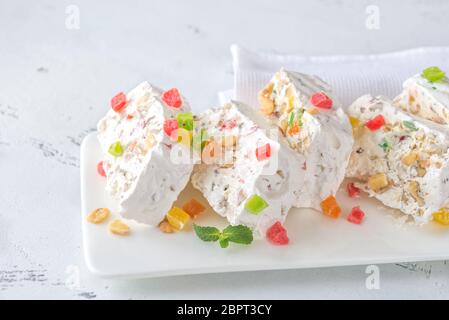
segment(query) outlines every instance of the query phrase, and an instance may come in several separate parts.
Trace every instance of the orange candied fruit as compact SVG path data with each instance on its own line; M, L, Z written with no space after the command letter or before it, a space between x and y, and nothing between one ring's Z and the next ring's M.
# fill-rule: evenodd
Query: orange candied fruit
M321 207L324 214L333 218L338 218L341 212L341 209L337 202L336 198L332 195L330 195L321 202Z
M192 198L192 199L183 205L182 209L187 213L193 218L195 218L203 212L204 212L205 208L202 204L195 199Z
M288 134L291 136L295 135L295 134L299 133L299 128L300 130L298 123L296 122L294 122L288 130Z

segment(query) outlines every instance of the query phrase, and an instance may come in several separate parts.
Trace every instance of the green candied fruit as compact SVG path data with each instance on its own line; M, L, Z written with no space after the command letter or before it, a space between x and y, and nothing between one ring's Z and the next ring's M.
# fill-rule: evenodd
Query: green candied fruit
M414 122L410 121L403 121L403 125L408 129L412 131L417 131L418 129L415 124Z
M114 156L117 157L121 156L123 153L123 148L120 142L118 141L112 144L111 144L108 150L109 153Z
M257 215L266 208L268 207L268 205L266 201L261 197L260 196L255 194L248 199L245 204L245 209L249 212L253 214Z
M288 127L291 127L293 123L295 115L295 112L292 112L290 115L288 122Z
M423 70L422 75L424 78L431 82L434 82L442 80L445 76L445 72L443 71L439 68L435 66L431 66L433 67L429 67Z
M379 145L384 151L385 152L389 151L391 147L391 146L388 141L384 138Z
M176 117L176 120L177 118L179 128L184 128L185 130L192 131L193 129L193 114L189 112L185 113L178 113Z
M201 128L201 130L193 135L193 146L195 150L199 151L203 151L204 148L208 140L208 134L206 129L205 128Z

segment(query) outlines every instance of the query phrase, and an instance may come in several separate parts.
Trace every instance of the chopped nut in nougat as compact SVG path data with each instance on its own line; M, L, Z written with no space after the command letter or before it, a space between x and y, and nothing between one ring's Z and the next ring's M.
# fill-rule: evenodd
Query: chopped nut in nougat
M418 153L413 151L409 153L402 157L401 161L404 165L409 166L413 164L416 160L418 160Z
M110 232L117 235L127 235L130 233L130 229L129 226L120 220L118 219L117 219L110 222L109 227Z
M408 184L408 190L412 196L418 203L421 207L424 203L423 199L419 196L419 183L416 181L410 181Z
M110 214L110 210L106 208L98 208L93 211L87 216L87 220L92 223L97 224L101 223L104 221L108 218Z
M375 192L379 192L380 191L384 188L388 186L388 181L387 177L385 173L379 173L369 177L368 182L368 184L369 188Z

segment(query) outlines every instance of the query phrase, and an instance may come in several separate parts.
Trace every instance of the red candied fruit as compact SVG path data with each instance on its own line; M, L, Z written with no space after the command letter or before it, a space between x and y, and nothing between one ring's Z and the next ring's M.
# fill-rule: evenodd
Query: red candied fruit
M171 138L174 135L178 128L178 123L176 119L166 119L164 123L164 130L165 134ZM172 138L176 138L178 137L174 137Z
M106 177L106 175L103 165L103 161L100 161L97 165L97 172L98 172L100 176Z
M311 96L310 101L314 106L321 108L328 109L332 108L333 104L333 102L331 98L327 96L324 92L317 92Z
M383 116L381 115L377 115L377 116L369 120L365 123L365 126L372 131L375 131L379 129L385 124L385 120Z
M365 214L359 207L353 207L351 211L347 218L347 222L348 221L355 224L361 224L364 218Z
M266 159L270 158L271 154L271 147L269 143L266 144L266 145L256 148L256 156L258 160L258 161L262 161Z
M126 97L125 93L121 92L120 92L111 99L111 107L115 112L119 112L123 110L126 107L127 103Z
M267 230L266 235L267 239L272 243L278 245L285 245L289 243L289 239L287 234L287 230L283 227L281 223L279 221L275 223Z
M182 99L180 94L177 88L173 88L169 90L164 92L162 95L162 99L166 105L167 105L174 108L180 108L182 105Z
M360 196L360 189L358 187L357 188L353 182L351 182L347 184L347 190L348 196L352 198L356 198Z

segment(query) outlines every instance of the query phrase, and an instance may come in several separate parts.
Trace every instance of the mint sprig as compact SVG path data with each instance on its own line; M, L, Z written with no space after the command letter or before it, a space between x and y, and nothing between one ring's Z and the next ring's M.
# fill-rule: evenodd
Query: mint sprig
M253 240L253 235L251 229L243 225L239 225L235 226L230 225L221 231L215 227L205 226L201 226L194 224L193 227L196 234L201 240L209 242L214 242L218 241L222 248L227 248L230 242L241 244L251 244Z

